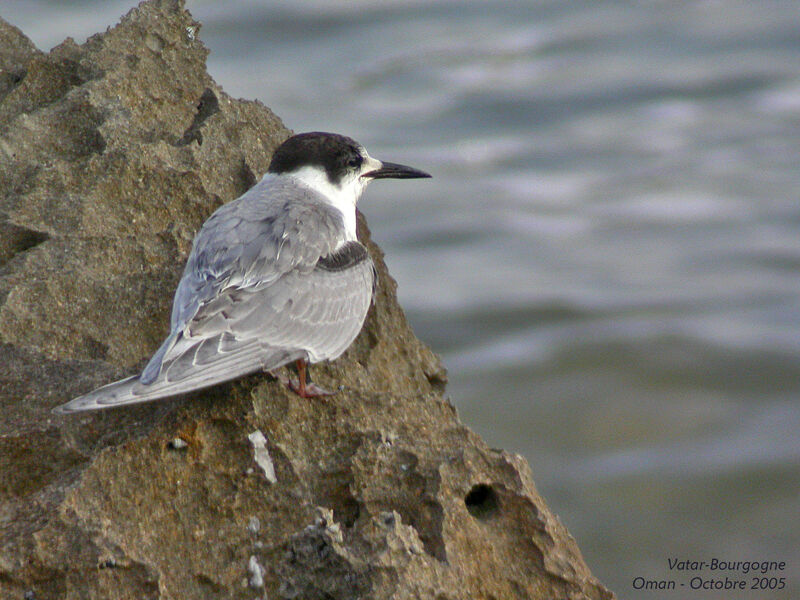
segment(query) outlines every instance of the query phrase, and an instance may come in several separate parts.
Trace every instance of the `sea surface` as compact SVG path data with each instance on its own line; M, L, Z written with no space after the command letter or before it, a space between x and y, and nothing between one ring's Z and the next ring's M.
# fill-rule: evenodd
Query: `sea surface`
M575 537L592 571L623 599L800 598L800 6L796 0L614 1L609 0L505 2L398 0L195 1L186 4L203 26L198 35L211 51L207 67L230 95L264 101L295 131L324 130L346 133L364 143L373 156L430 170L430 181L376 182L360 204L399 284L399 296L418 335L442 355L450 373L449 391L464 421L493 445L525 455L541 492ZM0 12L46 50L72 35L78 42L116 22L133 2L3 0ZM710 561L714 559L786 561L784 590L725 592L691 591L690 577L747 579L740 571L684 573L668 569L669 558ZM633 589L635 578L677 581L677 593Z

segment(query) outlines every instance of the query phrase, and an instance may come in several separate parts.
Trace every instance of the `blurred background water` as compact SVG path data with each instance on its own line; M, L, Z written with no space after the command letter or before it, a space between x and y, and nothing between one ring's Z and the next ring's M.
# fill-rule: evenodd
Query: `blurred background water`
M418 335L443 356L451 377L449 390L464 420L490 443L526 455L540 490L576 538L593 572L623 598L676 597L632 589L632 578L671 579L667 558L786 561L787 588L777 592L740 592L742 598L800 598L800 180L800 5L795 1L615 1L609 0L510 2L395 0L194 1L187 8L204 24L199 36L210 49L209 72L232 96L263 100L295 131L326 130L345 133L363 142L373 155L430 170L434 180L409 184L376 183L360 203L399 287L400 299ZM78 41L117 22L133 2L4 0L0 12L46 50L71 35ZM684 597L729 598L729 593L687 592Z

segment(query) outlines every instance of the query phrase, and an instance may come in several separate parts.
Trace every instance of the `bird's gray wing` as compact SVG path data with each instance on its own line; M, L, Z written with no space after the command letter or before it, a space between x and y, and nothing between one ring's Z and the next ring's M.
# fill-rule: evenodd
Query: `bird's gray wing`
M161 355L159 372L151 382L145 383L137 376L98 389L57 409L61 413L90 410L149 401L203 388L263 369L273 369L299 358L317 361L336 358L350 345L360 331L372 300L375 278L374 267L365 247L357 242L348 242L340 250L320 259L311 271L292 270L268 285L245 288L226 287L213 299L203 305Z
M238 288L226 288L215 298L202 306L184 329L180 342L164 358L161 371L166 380L183 380L190 376L200 378L220 361L233 361L225 368L240 373L277 367L291 359L302 357L314 362L336 358L352 343L362 326L372 299L374 280L374 269L365 247L357 242L348 242L341 250L319 260L315 268L307 272L296 270L290 271L269 285ZM240 349L249 349L254 343L263 347L263 354L247 354L242 361L237 360ZM277 350L292 358L279 361L273 358ZM357 261L341 257L346 254L359 256ZM342 259L351 261L346 268L339 265Z
M198 234L173 302L172 331L139 377L114 383L72 401L61 409L65 412L147 401L212 385L263 368L270 369L300 357L314 361L337 357L358 334L371 301L374 270L365 248L355 241L342 245L342 215L309 190L275 178L266 178L245 195L215 211Z
M196 319L204 306L230 290L258 289L270 286L287 273L294 271L310 272L321 257L330 255L341 241L342 216L308 187L283 179L267 176L240 198L221 207L207 220L194 240L193 248L174 296L170 334L142 372L141 381L148 384L156 380L168 355L172 356L184 347L173 348L180 341L185 339L185 330L191 320Z
M296 269L307 271L313 269L320 258L331 254L342 242L343 221L341 214L307 186L287 179L267 176L240 198L221 207L208 219L195 238L192 250L174 298L171 325L172 332L179 331L196 313L200 306L217 296L223 289L231 287L246 288L269 285L284 274Z
M203 304L181 330L179 338L164 355L157 379L173 382L190 380L202 383L220 376L230 379L255 370L276 368L290 360L302 357L314 362L338 357L354 340L362 326L372 300L375 277L373 264L365 247L355 240L342 245L338 250L318 258L310 270L295 268L268 283L245 286L229 286Z

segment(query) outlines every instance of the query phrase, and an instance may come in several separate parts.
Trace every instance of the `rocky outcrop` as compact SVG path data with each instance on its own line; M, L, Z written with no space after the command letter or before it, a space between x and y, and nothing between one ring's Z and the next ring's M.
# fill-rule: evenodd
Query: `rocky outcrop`
M341 359L314 370L321 385L341 391L325 400L302 400L266 375L255 375L179 399L83 415L56 418L49 409L79 394L141 368L167 332L171 299L194 233L215 208L245 191L265 171L272 149L289 134L278 118L260 103L230 99L205 72L206 49L197 37L199 27L177 1L144 2L113 28L79 46L69 39L45 55L11 25L0 21L0 481L0 598L343 598L613 598L589 573L572 538L538 495L522 458L489 448L460 422L452 405L444 396L445 373L436 356L414 337L395 298L395 286L362 220L359 226L380 271L379 295L360 337Z

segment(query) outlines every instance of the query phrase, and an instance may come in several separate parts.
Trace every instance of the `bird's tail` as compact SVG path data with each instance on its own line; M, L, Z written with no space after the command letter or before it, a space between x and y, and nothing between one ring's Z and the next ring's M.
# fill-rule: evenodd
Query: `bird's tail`
M157 381L152 385L145 385L140 382L140 376L137 375L103 386L53 409L55 414L63 414L108 408L118 406L150 401L180 393L174 390L175 385L159 385Z
M303 356L305 352L265 348L254 341L235 352L213 354L213 361L205 363L196 362L194 353L181 354L178 359L164 364L161 371L153 382L144 383L140 374L106 385L53 409L53 413L62 414L101 409L150 401L198 390L260 370L269 370L274 369Z

